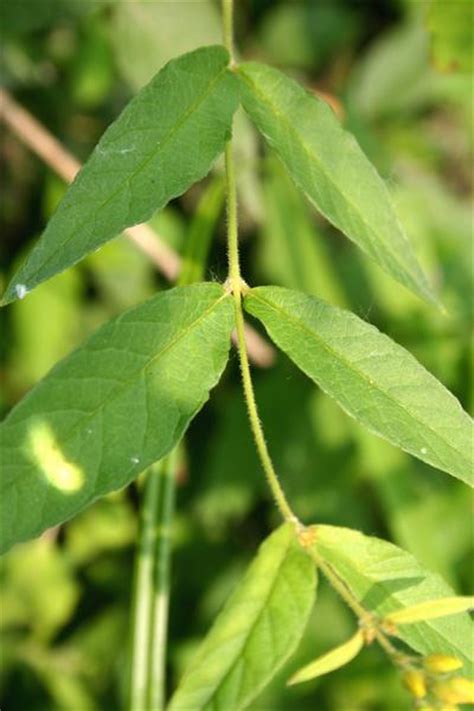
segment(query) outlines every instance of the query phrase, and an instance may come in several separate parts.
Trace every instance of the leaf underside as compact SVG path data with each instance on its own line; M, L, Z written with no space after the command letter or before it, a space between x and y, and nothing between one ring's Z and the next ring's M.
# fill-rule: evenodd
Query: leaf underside
M335 398L344 410L372 431L420 459L449 473L472 486L473 475L472 446L473 427L471 418L464 412L455 397L415 360L413 356L375 328L351 313L340 309L314 297L279 287L258 287L250 291L245 299L245 309L262 321L272 339L298 366L328 394Z
M219 615L197 654L191 669L184 677L171 700L168 711L237 711L246 707L258 694L292 652L301 638L315 598L316 575L313 561L298 547L291 524L286 524L273 533L263 544L245 576Z
M394 211L390 195L386 186L351 134L344 131L330 107L323 101L305 90L302 86L275 69L255 62L241 64L238 71L244 108L286 167L292 178L322 214L353 241L395 279L428 301L436 301Z
M227 360L233 319L232 301L219 284L204 283L166 291L113 319L95 333L85 344L62 361L12 410L0 427L0 459L2 463L0 485L1 551L9 548L13 543L33 537L49 527L66 520L97 498L128 483L149 465L164 456L179 440L190 421L208 398L209 391L219 379Z
M228 68L228 53L222 46L203 47L171 61L142 89L105 133L62 201L43 234L8 286L1 303L8 303L46 279L70 266L128 227L147 220L170 200L186 191L192 184L206 175L230 136L232 117L238 103L237 81Z
M332 526L318 525L314 527L316 533L315 546L349 587L360 602L369 610L382 616L429 600L454 596L453 591L440 576L424 569L413 556L392 544L377 538L366 536L358 531ZM464 613L398 627L398 636L420 654L442 653L454 655L463 661L466 674L473 668L473 651L472 644L473 626L468 614Z

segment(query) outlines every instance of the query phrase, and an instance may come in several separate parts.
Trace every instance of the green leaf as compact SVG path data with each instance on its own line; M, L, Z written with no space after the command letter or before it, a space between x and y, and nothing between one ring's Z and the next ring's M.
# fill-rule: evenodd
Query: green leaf
M179 440L190 421L208 398L209 391L217 382L227 361L230 334L233 324L232 300L219 284L200 284L167 291L124 313L101 328L81 347L61 362L13 409L0 428L0 459L2 463L0 486L2 537L0 551L16 542L32 537L72 516L101 495L124 486L148 466L165 455Z
M349 640L320 657L316 659L297 671L288 681L288 685L292 685L308 681L337 669L347 664L355 658L361 650L364 644L364 638L362 630L360 628Z
M472 442L472 420L462 409L455 397L416 361L414 357L375 328L352 314L305 294L277 287L260 287L250 290L245 300L245 308L263 322L271 338L298 366L328 394L335 398L344 410L374 432L422 460L472 485L473 481Z
M237 711L246 707L265 685L294 650L302 635L315 598L316 575L313 561L298 547L292 525L286 524L273 533L264 543L247 573L223 609L203 643L191 668L185 676L171 700L168 711L230 711Z
M256 63L245 63L238 69L244 107L286 167L293 179L325 217L343 232L396 279L422 297L430 301L435 300L394 211L389 193L385 185L352 136L343 130L333 112L327 104L275 69Z
M25 262L12 279L2 300L3 304L22 296L42 281L73 264L127 227L148 220L155 210L162 208L169 200L181 194L195 182L206 175L230 136L232 116L238 103L237 82L227 67L228 55L224 48L216 46L200 49L169 62L131 102L103 136L51 219L44 233Z
M467 612L474 609L474 596L453 596L451 597L437 598L390 614L387 620L395 625L410 624L415 622L458 614L462 612Z
M345 528L322 525L314 526L316 548L345 582L364 607L382 616L433 599L453 596L454 592L441 577L423 568L413 556L392 544L377 538L366 536L359 532ZM472 635L472 624L467 613L443 618L433 619L411 625L401 626L396 634L412 648L421 654L444 653L458 657L469 667L473 664Z

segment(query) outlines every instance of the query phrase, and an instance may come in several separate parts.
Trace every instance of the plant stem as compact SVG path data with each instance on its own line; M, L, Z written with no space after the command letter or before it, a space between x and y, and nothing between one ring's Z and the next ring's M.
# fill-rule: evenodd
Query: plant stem
M178 448L175 448L166 459L159 474L159 483L157 495L157 516L155 520L155 566L153 580L153 598L151 602L151 631L149 643L149 671L148 704L145 708L155 711L161 711L165 705L165 677L168 617L170 593L170 572L172 521L173 517L176 481L176 467L178 459Z
M130 711L143 711L146 707L147 684L149 664L152 587L154 551L155 525L162 463L160 462L147 472L139 527L133 587L132 608L132 629L129 702Z
M245 340L243 315L240 290L233 291L234 299L239 358L244 392L251 428L264 472L275 501L285 521L298 523L298 520L290 506L276 474L268 449L258 412L251 375Z
M235 310L238 349L244 393L251 427L257 449L267 480L275 501L284 519L291 522L299 523L289 504L276 474L266 443L258 412L251 375L244 329L244 322L242 306L242 292L243 282L241 278L238 242L238 225L237 196L232 141L226 143L225 152L227 223L228 261L229 276L228 283L233 295ZM224 42L230 54L232 54L233 38L233 5L232 0L222 0L224 35Z
M231 62L233 59L233 0L222 0L222 9L223 31L223 39L224 45L227 49L231 58Z
M227 236L228 258L228 265L230 284L233 294L240 294L241 288L241 279L238 240L237 188L236 187L235 172L232 141L230 139L225 146L226 199L227 213Z
M339 576L333 569L330 563L325 560L313 547L305 547L305 549L315 562L330 584L348 606L354 613L363 627L373 630L374 636L377 641L391 659L398 664L399 653L386 636L379 628L373 614L368 611L362 606Z

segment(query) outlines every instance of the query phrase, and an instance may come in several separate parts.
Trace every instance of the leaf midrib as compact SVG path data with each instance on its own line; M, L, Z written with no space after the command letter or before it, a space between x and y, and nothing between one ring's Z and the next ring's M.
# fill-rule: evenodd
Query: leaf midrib
M292 539L290 537L286 543L284 554L283 554L276 570L274 578L270 587L265 597L262 605L250 627L247 634L243 640L239 650L229 664L227 669L224 673L219 682L210 695L200 707L200 709L205 709L208 704L210 704L219 692L231 672L236 659L240 658L248 643L249 639L260 620L269 600L274 592L281 570L287 558L288 553L292 543ZM203 658L196 660L196 664L201 663Z
M306 144L283 113L279 110L271 100L245 73L245 67L239 73L243 78L251 87L253 92L258 95L261 100L268 105L276 117L284 124L286 128L296 139L310 159L317 163L319 168L335 191L340 193L348 204L359 217L368 230L371 236L371 243L373 247L377 248L377 242L373 239L372 234L377 232L374 228L365 218L364 214L360 211L355 203L338 187L329 173L325 170L324 165L317 158L317 154L313 153L310 146ZM400 260L397 252L392 249L389 241L384 246L401 269L403 275L405 271L410 275L411 279L410 285L420 291L416 285L415 273L408 269ZM325 209L317 205L318 210L332 223L333 219L329 217ZM399 230L400 239L404 242L407 248L411 246L401 230ZM426 287L422 283L423 293L426 293ZM418 275L418 279L422 280L422 276ZM374 255L370 254L371 258L375 259ZM303 188L304 192L307 192L304 187ZM407 283L404 277L403 281ZM310 196L312 201L315 200Z
M61 446L65 445L77 431L81 429L83 425L96 416L99 411L112 401L125 389L142 373L145 372L152 363L160 358L177 344L180 340L184 338L222 302L225 298L230 298L229 294L224 293L196 319L171 340L159 352L154 354L142 367L134 371L130 377L121 383L108 394L96 408L76 422L72 428L61 439ZM7 491L10 486L16 483L13 479L2 491ZM25 418L15 423L11 426L15 426L25 422ZM3 423L8 427L8 419ZM16 449L18 445L14 445L11 449ZM28 396L22 401L26 403Z
M159 142L155 150L144 160L140 164L135 170L120 182L119 186L103 203L98 206L94 212L94 218L101 211L118 195L125 185L135 178L146 166L150 162L160 153L175 136L188 119L212 93L214 87L228 70L228 65L225 65L211 81L208 85L204 93L196 99L186 111L178 122L173 125L168 134L163 140ZM30 274L30 280L34 281L35 278L56 255L57 249L61 249L68 243L81 231L82 225L81 225L66 237L59 245L52 254L43 261L40 267Z
M376 381L370 382L371 379L362 371L350 362L345 360L342 355L328 344L314 331L309 328L300 320L286 311L282 307L250 291L246 298L253 298L261 302L271 308L276 312L282 314L288 320L301 330L306 333L316 341L332 356L348 369L353 371L357 376L366 381L369 388L373 388ZM434 435L442 440L445 445L464 461L465 465L469 468L469 463L464 454L454 447L448 441L429 425L418 419L403 405L377 383L377 390L398 407L407 413L408 417L416 423L421 424L425 427ZM376 430L377 434L383 438L391 441L387 436ZM467 476L466 478L461 480L469 483ZM432 446L427 441L427 445ZM459 478L457 474L455 476Z

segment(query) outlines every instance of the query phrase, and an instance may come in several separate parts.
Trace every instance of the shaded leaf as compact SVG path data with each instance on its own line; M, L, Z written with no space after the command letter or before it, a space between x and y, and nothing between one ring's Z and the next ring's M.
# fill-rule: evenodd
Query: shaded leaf
M453 591L440 577L423 568L414 557L392 544L377 538L366 536L357 531L338 527L319 525L315 528L315 545L318 551L330 564L365 608L384 617L411 606L437 598L453 596ZM473 665L472 634L472 623L466 613L400 627L397 633L402 640L421 654L444 653L458 657L468 667Z
M125 485L150 464L164 456L179 440L190 421L207 399L210 388L216 384L227 360L233 312L231 299L218 284L201 284L167 291L124 313L101 328L80 348L56 366L12 411L0 427L0 433L2 550L70 517L100 496Z
M416 361L414 357L372 326L356 316L313 297L278 287L260 287L250 290L245 300L245 308L263 322L273 340L312 379L327 393L336 399L344 410L374 432L417 457L472 485L473 477L472 450L472 420L462 409L455 397Z
M394 211L389 193L385 185L352 136L343 130L333 112L325 102L307 92L299 85L275 69L256 63L245 63L238 69L244 107L284 164L295 182L308 196L325 217L343 232L396 279L422 297L430 301L435 300Z
M288 523L276 531L265 541L247 573L223 609L202 645L193 665L182 681L171 700L168 711L208 710L235 711L245 708L260 691L294 650L302 635L314 601L316 578L314 565L309 557L297 545L293 528Z
M337 669L345 665L354 659L358 655L364 644L363 631L359 629L348 641L315 660L296 672L290 679L288 683L290 685L308 681Z
M42 236L22 266L13 277L2 300L4 304L24 295L42 281L73 264L127 227L145 221L171 199L179 195L208 172L230 135L232 116L238 101L235 78L227 68L228 54L224 48L216 46L200 49L169 62L129 104L100 140L89 159L68 191Z

